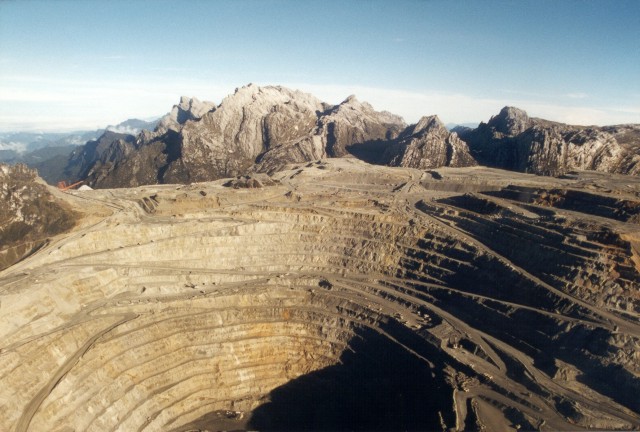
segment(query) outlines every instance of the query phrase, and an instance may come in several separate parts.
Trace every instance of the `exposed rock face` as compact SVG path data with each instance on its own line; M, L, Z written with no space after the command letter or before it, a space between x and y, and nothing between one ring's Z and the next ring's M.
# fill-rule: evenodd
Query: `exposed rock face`
M356 143L395 138L406 126L401 118L385 112L376 112L369 104L359 102L353 95L337 106L328 106L309 94L280 87L262 87L247 85L224 99L218 107L183 97L170 114L163 118L153 133L145 131L138 136L134 145L120 137L105 135L100 139L101 147L110 147L96 154L93 148L97 145L89 143L87 149L80 152L81 168L68 170L82 178L88 177L89 184L96 187L123 187L159 183L184 183L209 180L246 174L250 171L272 172L289 163L306 162L325 157L339 157L347 155L346 147ZM78 160L71 160L71 168L79 164Z
M388 141L396 137L406 126L403 120L399 117L387 112L377 112L368 103L358 101L356 97L352 95L338 105L331 107L324 104L325 111L318 113L317 125L308 135L291 145L279 146L272 148L258 158L257 171L276 171L287 164L306 162L325 157L344 157L351 153L347 149L355 144L361 144L366 147L370 147L372 142Z
M67 177L73 180L86 179L88 183L96 183L102 178L109 175L114 165L128 156L134 151L135 137L127 134L123 134L107 131L96 140L90 141L80 148L73 151L64 172Z
M472 154L480 164L512 170L537 174L557 176L572 170L592 170L632 174L640 173L639 158L636 151L640 141L640 126L598 127L593 126L587 127L573 126L536 119L529 118L524 111L511 107L505 107L487 123L481 123L477 129L465 132L461 136L469 145ZM616 139L617 135L621 137L621 143Z
M157 136L158 135L164 133L170 129L178 132L184 124L190 120L197 120L203 117L208 112L215 110L215 103L206 101L201 101L196 98L190 98L186 96L182 96L179 103L173 107L170 113L161 118L155 130Z
M475 129L462 128L450 133L436 116L423 117L418 123L407 127L401 118L387 112L378 112L352 95L338 105L331 106L308 94L280 87L260 87L249 84L224 99L218 107L211 103L183 97L170 113L161 120L154 132L144 131L134 138L109 132L74 154L67 168L68 180L85 179L92 187L129 187L145 184L198 182L243 175L253 172L273 173L292 163L306 163L320 158L354 156L371 163L426 169L448 166L463 167L478 164L518 171L556 176L572 170L592 170L631 174L640 173L640 126L626 125L599 128L571 126L528 117L523 110L507 106L497 115Z
M618 173L640 175L640 125L624 125L608 126L600 128L602 132L613 135L618 144L622 147L623 153L614 171Z
M495 131L495 132L504 136L514 136L523 132L533 125L532 121L528 116L526 112L517 108L508 106L503 108L499 114L491 118L487 125L487 126Z
M324 108L323 104L311 95L279 87L261 87L250 85L237 90L234 94L225 98L216 110L205 115L200 122L190 122L182 129L180 139L180 157L169 165L166 176L167 182L184 181L202 181L239 175L247 172L254 164L257 157L273 148L291 146L310 134L316 126L318 115ZM315 149L322 156L322 149Z
M466 143L459 139L456 133L449 132L437 116L422 117L417 124L408 127L390 148L386 150L382 157L383 163L390 166L397 166L426 169L448 166L455 167L476 166L475 160L470 154Z
M157 186L66 194L76 208L106 216L83 222L50 245L0 275L0 431L68 430L130 431L362 429L407 430L521 430L634 429L640 425L640 227L640 178L582 172L573 178L555 179L479 167L434 169L430 176L421 169L372 167L352 158L338 158L237 181L224 188L228 180L175 187ZM248 188L254 179L266 187Z
M206 113L215 109L215 105L210 102L201 102L196 98L191 99L183 96L179 104L174 106L171 112L162 118L154 131L143 130L137 137L108 130L96 140L88 142L82 147L73 152L64 171L65 177L71 180L85 180L88 185L104 188L129 187L144 184L154 184L160 182L169 163L179 157L180 147L180 131L187 122L199 120Z
M380 140L391 140L397 137L406 126L401 117L387 112L376 112L369 103L359 101L354 95L350 95L347 99L324 115L321 121L322 134L326 139L327 155L331 157L342 157L348 155L346 148L356 143L363 143Z
M76 215L67 204L54 197L42 180L37 177L36 171L19 164L12 166L0 164L0 225L0 271L27 256L40 248L48 242L49 237L69 230L75 225Z

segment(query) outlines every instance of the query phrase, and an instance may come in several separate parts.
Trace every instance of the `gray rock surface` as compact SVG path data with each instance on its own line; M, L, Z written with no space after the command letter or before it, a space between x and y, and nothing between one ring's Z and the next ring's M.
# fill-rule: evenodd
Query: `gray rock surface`
M352 95L336 106L324 106L324 112L318 112L318 117L315 128L307 135L293 144L271 148L260 157L256 169L260 171L276 171L287 164L306 162L325 157L344 157L351 154L349 148L355 144L362 144L369 147L371 142L387 141L398 136L406 126L402 118L384 111L380 112L374 110L370 104L358 101L356 97Z
M396 138L406 126L402 118L388 112L376 112L371 105L365 102L361 102L352 94L344 101L329 111L322 119L321 123L322 131L321 135L326 137L328 157L342 157L348 155L347 147L353 144L379 140L388 140Z
M382 159L384 164L391 166L398 166L425 169L436 168L445 166L458 167L472 166L477 164L469 152L468 146L454 133L449 132L437 116L427 116L420 119L418 123L408 127L394 145L388 148Z
M330 157L356 157L370 163L426 169L481 165L537 174L557 176L573 170L592 170L629 174L640 173L640 125L624 125L604 127L567 125L530 117L522 110L512 107L504 107L500 113L475 129L459 128L454 132L449 131L436 116L423 117L417 124L408 126L397 115L375 111L372 106L351 96L338 105L326 104L309 94L278 86L261 87L249 84L225 98L217 107L212 103L184 97L159 123L155 131L143 131L136 137L108 132L73 154L65 172L68 180L85 179L92 187L130 187L145 184L198 182L245 175L254 172L275 173L289 164L302 163Z
M272 172L290 163L300 163L327 157L348 156L347 148L353 144L394 138L406 127L401 118L386 112L377 112L369 104L360 102L352 96L336 106L326 104L309 94L281 87L260 87L250 84L237 90L215 107L210 103L183 97L170 113L162 119L154 132L144 131L132 142L120 136L106 135L98 139L99 144L91 143L71 160L69 172L77 178L88 178L89 184L95 187L129 187L143 184L195 182L242 175L251 171Z
M461 136L469 145L472 155L483 165L536 174L557 176L573 170L594 170L614 173L637 174L640 170L638 151L640 140L640 125L626 125L606 127L588 126L575 126L534 118L529 118L524 111L511 107L505 107L487 123L481 123L477 129L465 133Z
M202 181L239 175L248 171L260 155L274 148L294 145L312 133L318 120L318 113L324 110L323 104L316 98L308 94L279 87L259 87L252 84L239 89L233 94L224 99L215 111L207 113L200 121L186 124L180 134L180 149L181 157L170 163L166 175L166 181Z
M215 110L215 103L206 101L201 101L196 98L190 98L186 96L182 96L180 100L179 104L173 106L172 111L161 118L155 130L157 134L163 133L170 129L178 132L184 124L190 120L197 120L203 117L207 112Z

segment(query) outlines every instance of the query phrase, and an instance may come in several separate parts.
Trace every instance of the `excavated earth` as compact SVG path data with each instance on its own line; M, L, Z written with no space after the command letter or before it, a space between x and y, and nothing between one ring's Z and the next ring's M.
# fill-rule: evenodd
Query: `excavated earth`
M422 170L368 165L355 159L334 159L293 166L276 174L203 183L55 193L84 216L70 232L53 237L45 247L0 273L0 431L181 431L235 429L533 430L640 429L640 181L637 177L581 172L554 179L479 167Z

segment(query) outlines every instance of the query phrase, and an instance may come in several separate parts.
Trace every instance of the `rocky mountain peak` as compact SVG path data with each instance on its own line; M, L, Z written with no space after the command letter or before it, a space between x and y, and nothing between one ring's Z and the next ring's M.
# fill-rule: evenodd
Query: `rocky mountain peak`
M349 95L342 103L343 104L350 104L348 103L354 104L359 103L359 102L355 94L351 94L353 95Z
M358 99L355 95L351 95L338 105L334 107L334 111L339 111L347 109L351 111L360 112L364 112L380 114L374 111L376 110L367 102L363 102Z
M476 162L469 152L468 146L454 133L449 132L444 124L436 115L422 117L417 123L406 128L399 137L385 151L380 161L387 165L408 167L422 169L429 169L445 166L460 167L476 165Z
M439 119L437 115L433 115L429 116L423 116L411 129L411 134L415 135L421 132L425 132L431 130L442 130L446 133L446 128L443 122Z
M505 169L544 175L559 176L571 170L592 170L630 174L637 174L640 170L640 158L638 154L640 132L634 127L618 132L606 127L586 126L575 126L529 117L525 111L512 107L504 107L497 115L492 117L487 124L481 123L478 128L460 135L468 144L472 154L480 164Z
M246 172L255 162L258 157L275 148L292 146L311 134L316 127L319 113L325 111L322 102L310 94L277 86L264 86L249 85L238 89L232 94L224 98L216 110L206 114L200 124L190 123L181 130L181 159L172 165L167 171L170 181L204 181L213 177L217 178L237 175ZM322 157L322 153L314 153L314 158Z
M298 90L293 90L280 86L266 86L262 87L254 84L250 84L236 89L234 93L224 98L221 103L218 109L224 108L225 112L231 114L246 107L250 107L254 111L264 110L260 114L267 114L278 110L277 106L298 107L303 107L312 108L319 111L323 111L323 106L321 101L312 95Z
M162 134L169 130L178 131L188 120L197 120L203 117L208 112L216 109L215 103L207 101L201 101L195 97L181 96L179 103L173 106L171 112L161 118L156 129L157 134Z
M183 124L188 120L198 119L204 116L206 113L215 109L215 105L213 102L201 101L194 97L190 97L182 96L178 105L173 107L176 112L177 110L177 119L178 123Z
M123 187L157 183L183 183L205 181L257 172L275 172L288 164L307 162L328 157L357 157L372 163L427 169L444 166L459 167L481 164L501 168L550 175L562 174L570 169L592 169L611 172L636 173L640 170L639 144L640 128L632 125L606 128L570 126L529 117L525 111L508 106L476 129L457 129L451 134L437 115L423 116L417 123L407 126L401 117L384 111L377 111L369 104L351 95L336 105L327 104L307 93L278 86L259 86L251 84L237 89L218 105L183 96L154 132L143 131L136 137L107 133L97 140L91 141L71 156L65 170L65 179L84 179L93 187Z
M326 142L326 152L329 157L342 157L348 155L347 147L372 141L394 139L405 129L406 125L401 117L392 114L384 111L376 111L368 102L361 102L353 94L338 105L334 106L325 113L319 120L322 129L321 134Z
M509 136L514 136L525 131L527 129L533 125L531 120L525 111L515 107L505 106L498 115L494 116L489 120L488 125L499 132Z

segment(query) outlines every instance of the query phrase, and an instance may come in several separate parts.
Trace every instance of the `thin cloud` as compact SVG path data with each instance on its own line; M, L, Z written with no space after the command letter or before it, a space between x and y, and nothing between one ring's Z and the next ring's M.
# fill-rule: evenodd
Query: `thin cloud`
M7 142L3 142L0 138L0 150L10 150L14 151L18 153L23 153L27 150L26 149L27 144L23 142L15 142L11 141Z
M110 126L106 128L109 131L124 134L134 135L139 134L140 130L139 128L135 128L128 126Z

